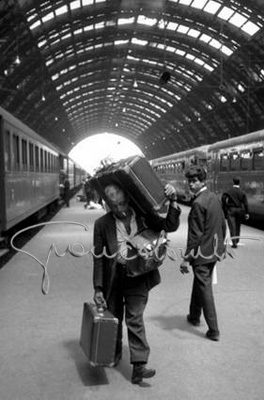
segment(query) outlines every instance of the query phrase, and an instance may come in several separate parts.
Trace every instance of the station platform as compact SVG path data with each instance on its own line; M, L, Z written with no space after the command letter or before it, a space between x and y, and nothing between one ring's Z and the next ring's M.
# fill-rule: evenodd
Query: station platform
M92 247L93 221L105 211L93 209L84 209L84 204L73 198L70 203L70 208L62 208L54 217L51 224L44 226L23 248L24 253L18 252L0 271L0 356L0 400L102 400L108 398L115 400L151 400L263 400L264 386L263 372L264 368L264 270L263 266L264 252L264 232L247 226L242 226L241 246L232 250L235 258L229 256L217 266L217 282L214 286L215 298L221 336L219 342L210 341L204 336L207 329L204 319L199 327L192 327L186 322L192 283L192 272L186 275L180 274L181 251L186 244L188 207L182 206L181 225L177 232L169 234L170 246L177 260L166 259L160 268L162 283L151 291L145 314L146 331L151 350L148 366L157 370L156 376L139 385L132 385L130 381L132 369L129 360L125 324L124 329L124 356L117 368L97 368L90 366L79 344L83 303L92 301L93 296L92 279L92 258L89 251ZM50 285L45 296L42 291L43 266L46 262ZM75 257L66 250L71 249Z

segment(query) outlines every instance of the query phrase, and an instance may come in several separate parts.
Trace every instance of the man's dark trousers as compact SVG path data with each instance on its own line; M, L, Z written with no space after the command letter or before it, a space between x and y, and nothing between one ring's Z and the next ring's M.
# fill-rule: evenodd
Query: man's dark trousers
M190 319L199 321L201 315L202 309L203 311L204 317L209 328L209 330L217 334L219 333L218 325L212 286L212 277L213 269L216 263L216 262L206 264L193 266L193 270L194 276L192 292L191 296L190 309Z
M125 320L128 332L128 341L130 353L130 362L134 363L138 362L147 363L150 350L146 337L143 315L148 299L148 289L146 285L146 280L144 276L136 277L126 277L125 268L118 264L110 296L107 302L109 311L116 317L119 319L118 339L117 340L116 355L122 354L122 324L125 308Z

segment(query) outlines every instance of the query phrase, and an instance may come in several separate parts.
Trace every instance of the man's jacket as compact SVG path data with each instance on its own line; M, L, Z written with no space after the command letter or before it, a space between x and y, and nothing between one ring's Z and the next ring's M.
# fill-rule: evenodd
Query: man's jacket
M110 211L95 221L94 230L94 245L93 250L95 255L94 259L93 282L94 288L101 288L106 299L107 299L111 289L111 285L115 271L115 258L118 248L116 228L115 218L112 212ZM155 213L150 213L144 217L136 216L138 231L140 231L145 228L148 228L158 232L164 231L167 232L171 232L176 231L179 225L179 218L181 210L170 206L166 218L162 217ZM147 286L149 290L159 283L160 283L160 275L157 269L146 274L142 279L146 279ZM104 250L106 255L102 256Z
M220 201L216 195L207 189L199 194L194 198L188 218L188 231L187 246L185 254L186 258L192 266L215 262L219 260L225 251L224 241L226 233L226 225L224 216Z

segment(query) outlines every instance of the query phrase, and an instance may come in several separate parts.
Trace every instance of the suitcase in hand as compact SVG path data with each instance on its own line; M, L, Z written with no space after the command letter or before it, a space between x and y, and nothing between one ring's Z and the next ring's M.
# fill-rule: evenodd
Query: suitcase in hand
M106 201L104 192L104 188L111 183L115 183L122 187L129 195L132 205L140 214L146 214L153 210L161 211L166 201L166 198L164 192L164 186L146 158L138 155L139 156L133 156L113 164L108 167L103 171L97 173L92 179L94 185L96 189Z
M84 303L83 309L83 313L81 330L80 345L92 366L113 366L115 361L115 355L117 335L118 325L118 319L113 316L108 310L99 311L97 305L90 303Z

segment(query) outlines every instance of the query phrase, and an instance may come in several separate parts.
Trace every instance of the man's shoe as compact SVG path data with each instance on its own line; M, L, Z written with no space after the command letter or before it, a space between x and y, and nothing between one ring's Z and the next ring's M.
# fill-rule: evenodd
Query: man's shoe
M200 324L200 320L198 319L194 319L189 316L191 315L187 315L187 321L194 326L199 326Z
M145 379L152 378L156 373L157 372L153 369L148 369L143 365L142 364L140 365L134 364L131 381L133 385L134 384L138 384L141 383L143 379Z
M220 334L218 333L216 333L212 331L208 330L206 333L206 337L211 340L215 341L219 341L220 339Z

